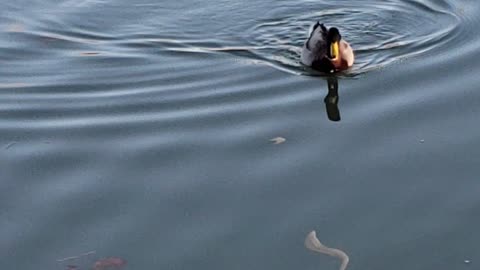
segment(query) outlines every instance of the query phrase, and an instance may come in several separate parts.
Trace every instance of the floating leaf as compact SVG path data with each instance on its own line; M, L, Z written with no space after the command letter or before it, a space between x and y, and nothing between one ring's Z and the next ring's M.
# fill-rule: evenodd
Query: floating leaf
M274 143L272 144L281 144L285 142L286 140L285 138L281 137L276 137L269 140L272 142Z
M97 52L81 52L80 55L85 56L93 56L98 55L101 53Z

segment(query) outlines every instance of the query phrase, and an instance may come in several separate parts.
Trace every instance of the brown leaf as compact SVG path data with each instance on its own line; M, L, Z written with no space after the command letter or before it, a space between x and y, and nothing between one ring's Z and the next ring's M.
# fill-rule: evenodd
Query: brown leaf
M96 270L112 269L116 268L120 268L127 264L126 260L123 259L118 257L110 257L106 258L103 258L95 262L94 266L93 264L93 269Z

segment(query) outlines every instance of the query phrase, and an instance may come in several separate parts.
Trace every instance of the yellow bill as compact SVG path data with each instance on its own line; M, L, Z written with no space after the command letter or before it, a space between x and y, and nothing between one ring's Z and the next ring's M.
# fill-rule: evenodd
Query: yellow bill
M336 60L338 58L339 54L339 46L338 42L333 42L332 44L331 42L330 50L330 54L333 60Z

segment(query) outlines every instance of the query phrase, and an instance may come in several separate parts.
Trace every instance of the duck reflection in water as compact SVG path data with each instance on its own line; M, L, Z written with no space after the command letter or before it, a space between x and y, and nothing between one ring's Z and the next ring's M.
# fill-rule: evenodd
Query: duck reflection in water
M340 121L341 120L340 113L338 106L339 97L338 94L338 79L334 76L330 76L327 78L328 88L328 93L324 99L327 115L329 120L336 122Z

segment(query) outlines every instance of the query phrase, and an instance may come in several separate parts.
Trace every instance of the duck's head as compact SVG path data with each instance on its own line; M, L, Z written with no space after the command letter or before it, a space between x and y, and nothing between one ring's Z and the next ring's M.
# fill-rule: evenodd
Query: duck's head
M339 45L341 38L341 37L340 33L338 29L334 27L333 27L329 29L327 35L327 42L329 46L330 50L330 56L332 60L337 60L339 56Z

